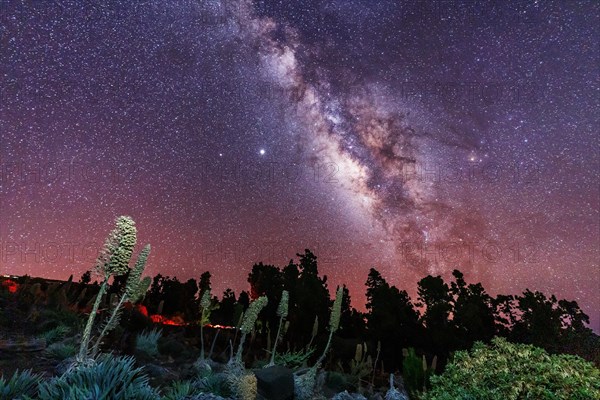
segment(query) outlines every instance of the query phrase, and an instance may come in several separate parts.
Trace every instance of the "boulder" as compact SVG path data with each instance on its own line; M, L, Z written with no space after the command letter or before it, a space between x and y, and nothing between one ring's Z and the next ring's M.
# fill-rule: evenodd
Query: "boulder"
M280 400L292 400L294 397L294 382L292 370L282 366L272 366L260 370L254 371L257 379L257 399Z

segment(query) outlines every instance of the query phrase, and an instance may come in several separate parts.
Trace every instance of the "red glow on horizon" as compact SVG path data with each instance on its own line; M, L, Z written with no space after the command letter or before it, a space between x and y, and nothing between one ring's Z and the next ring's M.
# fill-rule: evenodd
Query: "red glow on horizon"
M6 287L9 292L14 294L15 293L17 292L18 288L18 284L14 281L10 279L7 279L2 282L2 286Z

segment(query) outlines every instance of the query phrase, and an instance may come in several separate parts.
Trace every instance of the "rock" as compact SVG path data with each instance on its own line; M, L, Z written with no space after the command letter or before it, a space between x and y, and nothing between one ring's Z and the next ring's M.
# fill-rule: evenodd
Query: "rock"
M356 393L349 394L347 390L345 391L337 394L331 399L334 400L367 400L364 396Z
M387 392L385 396L385 400L410 400L407 394L401 392L395 388L394 381L394 375L390 373L390 388Z
M313 400L315 396L316 369L311 367L308 371L302 374L294 374L294 384L295 400Z
M281 366L273 366L255 371L255 373L257 380L257 399L280 400L292 400L294 397L294 380L292 371L288 368Z
M193 367L196 373L199 377L204 377L208 376L212 374L212 368L209 363L205 360L197 360L193 365Z
M148 376L154 378L158 378L162 380L177 380L178 378L177 374L167 368L154 364L147 364L143 367Z
M386 393L385 400L409 400L409 398L404 394L400 392L394 388L392 388Z

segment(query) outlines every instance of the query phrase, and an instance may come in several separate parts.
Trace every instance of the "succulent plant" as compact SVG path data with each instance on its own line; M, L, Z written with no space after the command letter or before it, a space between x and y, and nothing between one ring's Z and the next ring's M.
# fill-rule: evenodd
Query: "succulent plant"
M278 306L277 313L278 317L286 318L288 314L289 293L287 290L283 290L282 293L280 301Z
M129 270L128 266L136 243L137 231L134 221L130 217L122 216L116 219L114 228L110 233L96 262L95 270L103 279L86 324L76 361L78 363L85 363L97 354L101 342L105 334L115 327L118 322L123 301L137 299L141 294L141 290L148 284L146 279L143 283L140 279L150 250L149 244L144 248L128 278L125 292L120 299L102 330L90 352L89 344L94 321L103 297L106 292L109 278L126 274Z
M267 305L269 299L265 296L261 296L252 302L249 306L244 315L241 325L240 330L242 334L238 348L236 353L235 360L230 360L230 362L242 363L242 353L246 335L251 332L253 329L259 314L263 308Z
M203 330L204 325L208 324L211 311L211 296L210 287L203 292L200 302L201 313L200 328L201 352L199 360L201 361L205 359L204 339Z
M276 314L280 317L278 329L277 333L271 354L271 358L269 363L265 366L271 366L275 365L276 348L280 334L282 330L283 320L287 317L288 313L289 293L287 290L283 290ZM270 338L270 332L269 335Z

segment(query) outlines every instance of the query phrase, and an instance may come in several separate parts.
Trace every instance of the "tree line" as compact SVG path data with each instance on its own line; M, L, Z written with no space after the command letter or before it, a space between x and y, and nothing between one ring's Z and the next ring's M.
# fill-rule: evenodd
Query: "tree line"
M504 337L511 341L536 345L551 352L577 354L600 365L600 337L587 328L590 319L580 308L576 301L559 300L552 294L549 298L541 292L526 290L520 295L503 295L491 296L480 283L467 283L459 270L454 270L448 283L440 276L426 276L417 283L417 299L411 299L407 292L389 284L375 268L371 268L366 279L366 313L352 307L349 289L343 285L344 296L339 330L336 334L337 347L342 349L345 342L354 350L356 343L367 343L369 352L374 354L378 345L382 349L380 357L386 367L392 370L400 368L403 349L412 348L429 357L438 356L440 369L453 351L471 348L476 341L489 342L495 336ZM316 337L326 337L326 325L332 304L326 275L319 276L317 258L309 249L283 267L260 263L254 264L248 276L249 290L236 295L231 289L225 290L221 297L212 296L211 324L237 326L250 301L262 296L268 297L268 304L260 313L257 331L259 335L274 337L278 321L277 308L284 290L289 293L289 326L283 341L290 350L302 349ZM176 316L188 322L198 321L200 317L199 303L203 293L211 288L211 273L205 271L197 282L194 278L181 283L176 277L156 275L142 303L150 313L172 317ZM115 279L110 291L120 291L127 275ZM81 280L89 282L90 276L84 276Z

